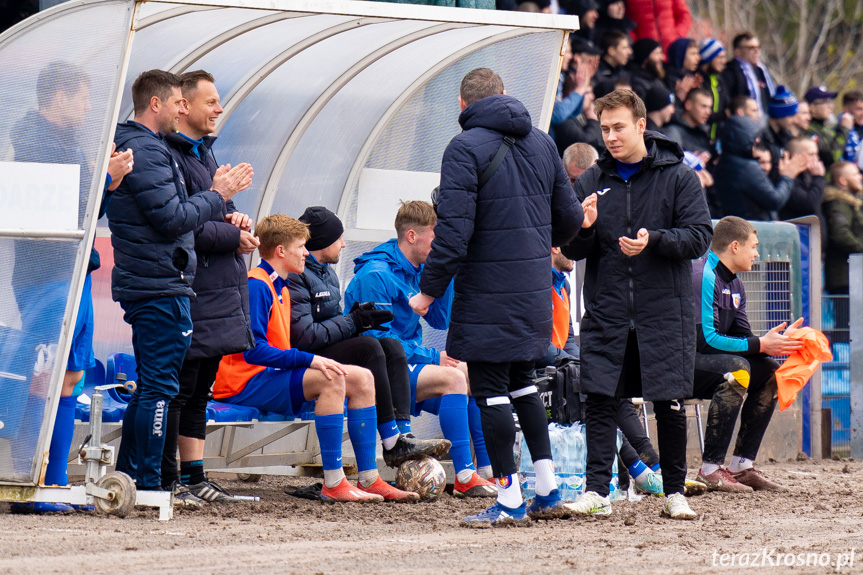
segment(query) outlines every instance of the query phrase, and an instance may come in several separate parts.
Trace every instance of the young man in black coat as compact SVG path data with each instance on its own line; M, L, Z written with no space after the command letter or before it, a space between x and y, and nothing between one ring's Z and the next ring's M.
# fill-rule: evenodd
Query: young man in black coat
M206 407L222 356L245 351L254 346L249 320L247 274L242 255L252 253L259 243L250 232L251 224L248 216L237 212L232 201L227 201L221 211L212 213L210 219L195 229L195 248L198 264L192 287L197 296L191 300L190 312L194 331L180 371L178 394L169 402L161 472L163 488L175 490L175 497L190 506L200 505L200 500L211 502L236 501L217 484L209 482L202 468L206 433ZM250 164L240 164L228 171L229 166L220 169L211 150L216 138L209 136L215 129L215 121L223 111L213 77L204 70L184 73L181 77L185 113L181 115L177 131L166 133L165 138L183 177L190 198L213 187L213 179L217 172L226 174L224 185L241 192L251 185L253 173ZM180 469L178 474L176 455L179 445Z
M549 301L548 273L551 247L570 241L586 218L572 190L552 138L532 126L529 112L519 101L505 94L501 77L485 67L470 71L462 80L459 101L462 112L458 120L464 130L449 143L442 160L435 238L420 281L420 292L409 300L415 312L425 316L433 300L443 296L454 277L454 297L446 351L468 364L471 391L480 408L484 436L498 490L497 503L484 512L465 518L468 525L496 525L529 522L528 512L534 516L559 516L564 512L554 477L545 408L531 379L534 362L545 355L552 333L552 311ZM516 409L536 470L536 499L528 510L523 502L512 447L515 437L512 407ZM478 182L505 141L512 145L493 174L481 187Z
M679 146L655 132L645 132L645 105L632 90L617 90L595 103L607 149L598 162L575 181L578 198L597 197L597 222L582 231L561 251L572 259L587 259L583 296L586 310L581 323L582 391L587 394L587 466L585 495L568 507L572 512L587 515L609 515L612 509L608 497L616 435L614 413L620 398L642 397L653 402L657 420L660 457L666 501L662 514L677 519L692 519L696 516L684 498L686 467L686 419L682 401L692 394L695 348L695 322L691 288L691 260L706 252L712 233L709 211L697 176L682 162L683 154Z
M193 332L190 303L197 262L194 247L194 230L222 211L238 188L215 182L211 189L189 196L179 169L161 134L175 131L184 108L179 76L160 70L151 70L140 75L132 85L135 120L118 125L115 134L116 150L134 149L135 167L113 194L107 208L115 265L112 271L112 297L123 307L125 321L132 326L133 344L138 370L138 388L126 408L116 468L135 478L138 490L159 490L161 486L161 462L165 438L165 410L179 389L179 372Z

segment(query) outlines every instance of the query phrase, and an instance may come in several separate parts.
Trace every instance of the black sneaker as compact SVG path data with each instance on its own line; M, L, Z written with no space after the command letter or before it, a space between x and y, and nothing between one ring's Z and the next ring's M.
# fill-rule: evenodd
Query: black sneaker
M169 487L164 490L168 491L172 491L174 498L174 506L184 509L193 510L197 510L201 508L205 505L205 501L191 492L188 487L177 480L172 483Z
M186 486L191 493L198 498L204 501L212 503L232 503L240 501L229 493L220 485L214 481L206 479L202 482L197 484L186 484Z
M431 457L439 459L449 450L451 444L448 440L442 439L435 439L425 440L416 438L411 434L402 434L392 449L383 451L383 456L385 464L389 467L396 468L406 461L420 459L423 457Z

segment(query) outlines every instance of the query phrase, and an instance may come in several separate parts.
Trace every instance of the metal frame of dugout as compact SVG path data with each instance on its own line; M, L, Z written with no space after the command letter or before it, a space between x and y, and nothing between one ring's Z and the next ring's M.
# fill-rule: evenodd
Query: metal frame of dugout
M394 183L411 192L398 199L428 199L428 183L438 178L440 157L447 142L459 132L457 96L460 79L470 69L486 65L502 75L509 93L525 103L537 127L547 129L557 87L560 61L568 32L579 27L575 17L337 0L182 0L176 1L70 0L25 20L0 35L0 96L7 104L0 112L0 197L5 198L0 225L0 500L79 502L110 501L123 490L116 484L95 490L95 474L81 487L47 488L43 485L48 449L93 237L109 235L104 222L97 221L115 124L131 117L130 85L140 72L157 67L179 73L204 67L214 75L226 109L217 126L220 163L250 162L256 169L256 185L236 198L237 208L257 220L273 211L298 215L306 205L322 204L336 210L345 222L347 240L380 241L388 239L395 206L391 196L367 193L368 186L392 190ZM46 158L35 164L22 160L13 142L15 129L37 105L36 77L51 63L61 63L61 73L51 80L56 88L75 69L83 72L90 97L85 120L69 128L77 159ZM308 423L286 422L212 425L208 430L219 468L261 462L300 467L316 460L314 435ZM129 349L128 331L117 320L117 308L94 282L97 352ZM170 493L137 493L136 504L160 506L162 519L170 518ZM25 263L38 260L51 248L63 252L42 270L22 269ZM99 441L89 444L102 466L109 464ZM263 445L291 444L284 451L268 454ZM117 432L108 423L101 442Z

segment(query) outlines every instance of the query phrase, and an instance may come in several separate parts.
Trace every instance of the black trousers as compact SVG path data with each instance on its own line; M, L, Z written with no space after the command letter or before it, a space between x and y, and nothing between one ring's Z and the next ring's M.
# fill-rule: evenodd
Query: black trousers
M547 414L532 377L535 362L488 363L470 361L468 367L472 394L480 410L482 427L494 477L501 478L517 472L513 451L515 436L515 425L512 415L512 407L516 411L532 460L551 459L551 451L547 425Z
M178 437L181 436L204 440L206 436L206 405L210 398L212 388L222 356L210 358L184 360L179 375L179 393L170 401L166 417L165 443L163 450L161 469L161 478L162 486L166 487L179 478L177 458Z
M740 416L740 426L733 454L748 459L755 459L778 400L775 372L780 364L764 354L746 357L729 354L698 354L696 358L694 397L712 400L708 412L704 452L701 459L705 462L723 465L738 416ZM736 380L726 381L725 373L745 372L749 377L748 389Z
M608 496L616 447L617 412L620 408L620 398L641 396L641 368L637 340L634 330L629 332L620 379L614 396L591 393L587 395L586 415L587 453L586 490L595 492L603 496ZM666 495L684 492L686 469L686 418L682 399L678 401L653 401L656 416L660 463Z
M651 466L659 463L659 456L645 433L636 408L628 398L620 398L618 404L616 424L623 434L623 441L620 451L621 458L625 466L632 465L637 459L641 459L646 465Z
M359 336L339 342L318 350L316 354L349 365L356 365L370 370L374 378L377 418L378 424L395 420L410 420L411 400L409 374L405 352L401 344L392 338L379 339L368 336Z

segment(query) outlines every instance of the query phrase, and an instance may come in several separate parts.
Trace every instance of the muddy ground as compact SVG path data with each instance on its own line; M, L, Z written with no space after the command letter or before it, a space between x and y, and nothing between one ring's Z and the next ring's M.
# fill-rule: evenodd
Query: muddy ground
M459 527L459 519L484 507L487 500L461 501L446 495L436 502L407 505L332 505L297 499L284 494L284 487L310 483L311 479L269 476L254 484L224 479L225 487L237 493L261 495L261 503L242 503L177 513L172 522L158 522L156 511L141 509L124 519L79 514L55 517L10 515L7 504L0 504L0 573L147 573L209 574L214 573L549 573L738 573L748 571L779 573L836 573L836 560L855 563L839 570L846 573L863 573L863 499L860 495L863 463L854 461L804 461L764 464L766 474L791 488L790 494L731 495L714 493L689 499L700 518L687 523L660 519L661 498L615 502L613 515L609 519L535 522L529 527L478 530ZM793 566L787 567L785 553L794 554ZM818 559L829 566L813 566Z

